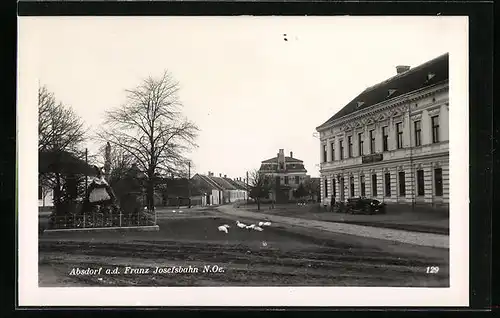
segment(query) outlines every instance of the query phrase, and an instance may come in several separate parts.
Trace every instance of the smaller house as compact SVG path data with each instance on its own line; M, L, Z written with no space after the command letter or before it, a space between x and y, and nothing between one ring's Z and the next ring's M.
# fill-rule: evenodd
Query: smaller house
M248 198L249 188L240 178L230 179L232 178L228 178L224 178L227 182L231 183L235 190L232 191L231 194L230 202L235 202L245 200L249 199Z
M248 187L241 180L237 181L234 179L229 178L225 175L219 174L218 178L214 173L209 171L207 175L198 174L194 175L192 179L194 184L200 189L200 191L205 193L207 205L216 205L237 202L248 199Z
M223 195L224 189L218 184L211 179L214 173L209 172L208 175L196 174L192 177L193 184L202 192L205 197L205 205L217 205L222 204L223 200Z

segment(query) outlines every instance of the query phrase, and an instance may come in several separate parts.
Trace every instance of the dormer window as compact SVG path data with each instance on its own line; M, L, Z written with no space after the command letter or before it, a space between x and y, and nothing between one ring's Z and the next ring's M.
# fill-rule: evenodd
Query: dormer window
M357 108L359 108L365 103L362 101L358 101L357 104Z
M436 75L433 73L428 73L427 77L427 81L429 81Z
M388 96L386 97L391 97L396 91L396 89L389 89L388 92Z

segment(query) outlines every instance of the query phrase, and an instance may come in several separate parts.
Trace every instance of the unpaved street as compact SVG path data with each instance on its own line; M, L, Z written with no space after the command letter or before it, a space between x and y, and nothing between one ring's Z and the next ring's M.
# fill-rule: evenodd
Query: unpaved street
M40 236L39 273L39 286L287 286L400 286L443 287L448 286L448 250L323 231L317 229L274 224L260 232L237 228L234 217L211 211L183 215L166 213L159 213L160 230L156 232L136 232L64 233ZM198 268L199 272L171 273L151 273L158 267L167 270L173 266L180 268ZM102 268L100 275L69 275L73 269ZM148 269L148 273L124 273L127 266L131 268ZM231 226L228 233L219 232L216 227L226 223ZM427 266L439 266L438 274L426 274ZM221 272L202 272L205 266L217 267ZM117 268L120 273L106 274L106 268L110 271ZM239 221L250 224L253 220L240 218Z

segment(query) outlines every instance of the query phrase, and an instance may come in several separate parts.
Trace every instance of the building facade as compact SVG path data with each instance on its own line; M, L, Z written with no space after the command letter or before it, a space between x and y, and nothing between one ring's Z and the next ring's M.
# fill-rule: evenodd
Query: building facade
M276 203L285 203L294 199L293 192L300 184L305 182L309 177L305 168L302 160L293 157L293 152L290 152L290 156L285 156L284 149L280 149L276 157L265 160L261 162L259 173L269 176L273 178L275 191L271 193L271 199L275 200Z
M337 201L355 197L367 197L390 203L427 204L434 206L449 206L449 94L448 53L414 68L399 65L395 76L364 91L327 121L317 128L320 138L320 152L321 198L323 205L330 205L332 195Z

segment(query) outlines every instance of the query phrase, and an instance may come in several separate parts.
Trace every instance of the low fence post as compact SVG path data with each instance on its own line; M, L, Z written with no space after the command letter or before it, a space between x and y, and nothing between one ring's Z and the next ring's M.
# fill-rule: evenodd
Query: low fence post
M154 223L155 227L157 223L157 218L156 211L154 211Z
M120 213L119 216L119 227L123 226L122 225L122 213Z
M83 214L83 228L87 227L86 226L86 214Z

